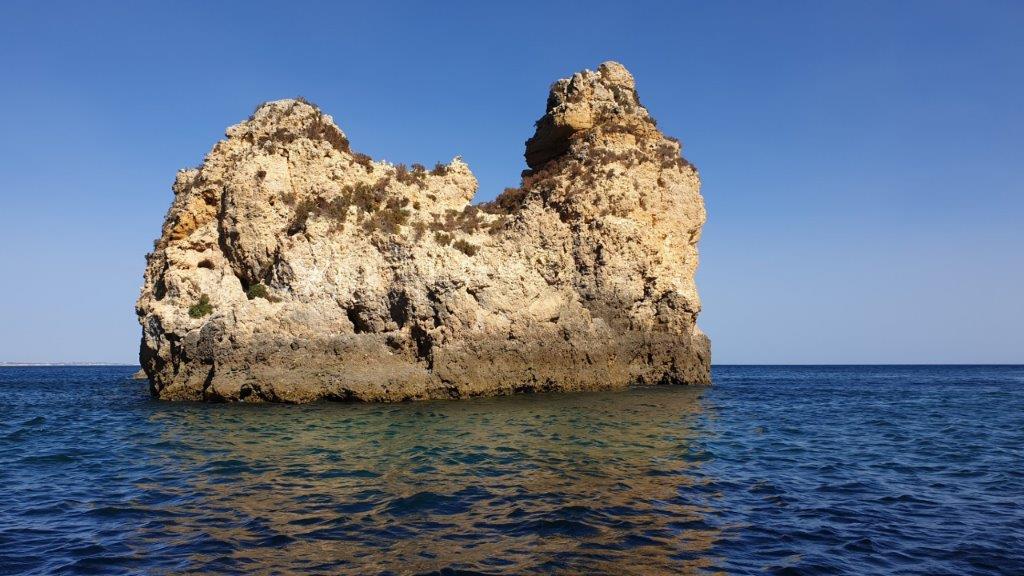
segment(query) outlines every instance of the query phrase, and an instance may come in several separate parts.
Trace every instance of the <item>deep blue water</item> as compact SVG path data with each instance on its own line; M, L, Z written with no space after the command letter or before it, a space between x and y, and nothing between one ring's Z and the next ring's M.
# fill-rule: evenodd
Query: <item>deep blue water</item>
M721 367L716 367L714 387L655 387L615 393L556 394L392 405L231 405L167 403L149 400L146 384L129 380L133 367L0 368L0 573L456 574L595 573L618 574L1024 574L1024 367Z

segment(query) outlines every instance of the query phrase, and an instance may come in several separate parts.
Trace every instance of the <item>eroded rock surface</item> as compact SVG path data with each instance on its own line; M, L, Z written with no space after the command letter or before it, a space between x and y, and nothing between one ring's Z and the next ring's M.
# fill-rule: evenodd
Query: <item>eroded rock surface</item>
M491 203L471 205L478 183L460 158L431 168L395 166L354 152L330 116L300 99L264 103L248 121L231 127L198 169L180 171L173 186L175 198L148 263L137 311L143 330L140 358L154 395L166 399L306 402L321 399L379 401L462 397L530 391L621 388L634 383L709 383L709 341L696 325L700 302L694 282L698 242L705 215L697 171L681 158L679 141L663 136L638 100L633 78L623 66L610 62L555 83L525 154L529 166L520 188L507 190Z

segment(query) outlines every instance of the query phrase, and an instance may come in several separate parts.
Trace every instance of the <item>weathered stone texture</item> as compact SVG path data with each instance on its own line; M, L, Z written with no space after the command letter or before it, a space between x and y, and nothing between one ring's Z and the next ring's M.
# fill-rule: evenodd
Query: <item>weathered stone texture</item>
M333 119L305 101L285 100L263 104L248 121L231 127L198 169L180 171L173 186L175 198L148 264L137 310L143 333L140 357L155 396L167 399L306 401L333 399L376 401L461 397L529 391L621 388L633 383L709 383L710 343L695 323L701 306L694 282L698 242L705 215L697 171L681 157L679 141L663 136L638 100L633 79L623 66L610 62L555 83L525 154L529 166L520 188L507 190L492 203L471 205L478 182L460 159L432 168L396 166L355 153Z

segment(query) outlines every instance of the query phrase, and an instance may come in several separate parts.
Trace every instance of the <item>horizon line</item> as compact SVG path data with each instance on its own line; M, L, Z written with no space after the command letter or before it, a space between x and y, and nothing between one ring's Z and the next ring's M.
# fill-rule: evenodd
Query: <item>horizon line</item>
M823 367L846 366L981 366L1024 366L1024 362L853 362L831 363L755 363L734 362L730 363L712 363L711 367L728 367L737 366L756 367L760 366L781 367ZM75 361L67 362L16 362L0 361L0 368L9 367L132 367L141 368L141 364L135 363Z

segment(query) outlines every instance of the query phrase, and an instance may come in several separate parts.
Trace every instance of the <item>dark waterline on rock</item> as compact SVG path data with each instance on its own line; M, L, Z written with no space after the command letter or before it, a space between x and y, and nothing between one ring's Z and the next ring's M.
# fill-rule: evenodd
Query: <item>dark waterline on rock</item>
M723 366L714 368L716 386L640 388L618 393L555 394L407 404L221 405L159 402L149 399L145 382L130 381L134 367L0 367L0 574L206 573L487 574L557 573L1012 574L1024 574L1024 367L972 366L883 366L789 367Z

